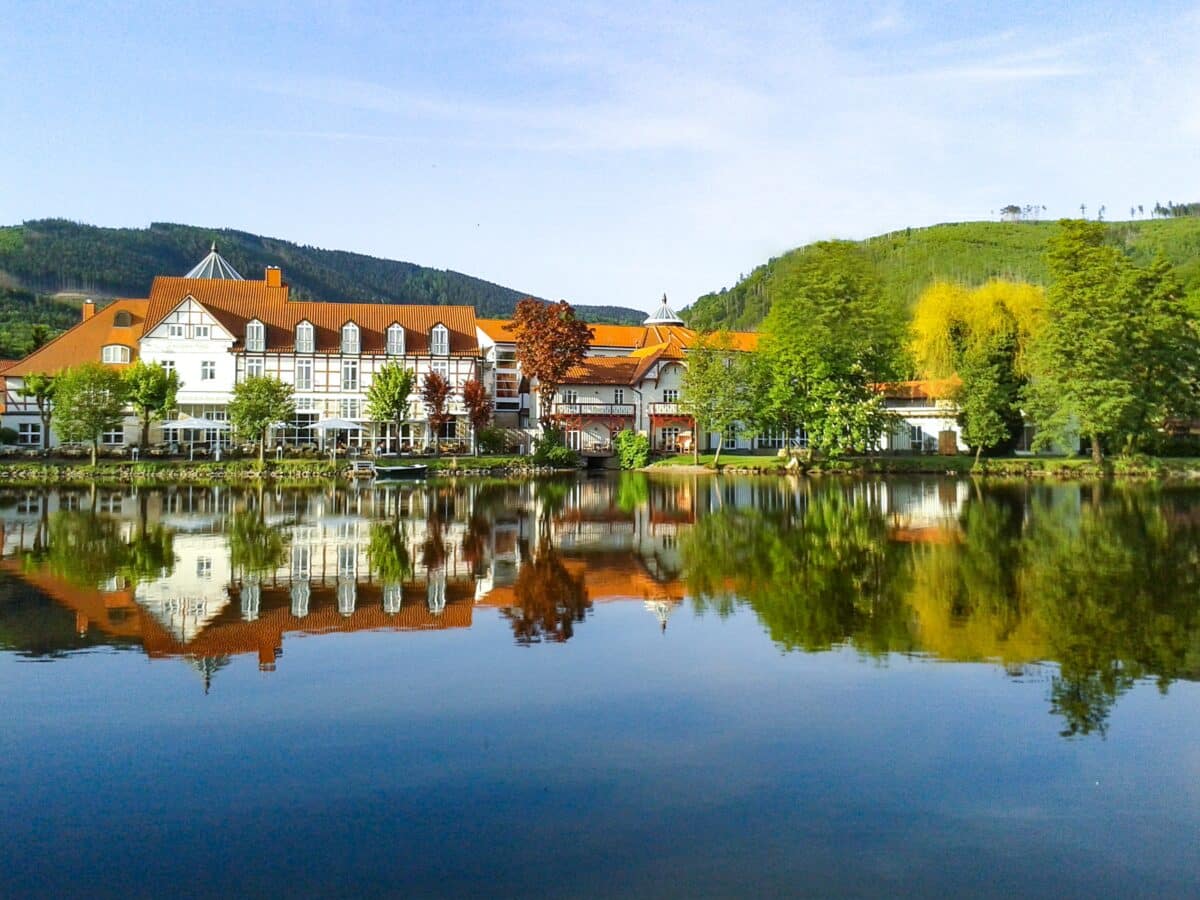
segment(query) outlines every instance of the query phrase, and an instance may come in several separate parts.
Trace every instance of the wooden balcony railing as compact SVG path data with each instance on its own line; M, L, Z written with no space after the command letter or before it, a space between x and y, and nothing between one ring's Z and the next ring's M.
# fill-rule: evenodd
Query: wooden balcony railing
M648 405L648 412L652 415L690 415L690 412L685 405L677 402L653 402Z

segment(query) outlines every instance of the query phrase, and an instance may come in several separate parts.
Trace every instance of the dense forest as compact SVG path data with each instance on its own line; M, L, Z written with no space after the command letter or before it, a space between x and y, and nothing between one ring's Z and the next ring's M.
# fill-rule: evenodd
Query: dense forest
M194 267L215 240L222 255L245 277L260 277L266 265L280 266L297 299L424 304L473 304L480 316L508 316L524 293L460 273L343 251L327 250L234 230L153 222L148 229L99 227L62 220L38 220L0 229L0 358L20 355L29 349L29 325L35 321L51 325L55 333L77 320L79 306L50 299L64 293L100 297L145 296L155 275L181 275ZM618 306L580 306L578 311L589 321L640 322L646 313Z
M874 237L861 242L882 280L886 298L899 300L909 307L934 279L952 280L975 286L995 277L1045 284L1045 258L1046 241L1057 227L1054 222L970 222L909 229ZM1111 241L1131 255L1135 263L1147 264L1161 249L1192 298L1200 298L1200 217L1179 217L1106 223ZM771 260L740 279L734 287L702 296L681 314L691 326L701 330L754 329L769 311L773 295L772 276L783 261L791 261L813 251L807 245Z

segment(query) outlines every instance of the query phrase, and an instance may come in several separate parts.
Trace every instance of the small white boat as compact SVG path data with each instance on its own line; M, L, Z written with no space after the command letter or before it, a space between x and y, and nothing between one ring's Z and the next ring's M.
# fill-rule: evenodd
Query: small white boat
M423 479L427 476L428 466L423 464L382 466L377 464L373 464L373 471L375 479L380 481Z

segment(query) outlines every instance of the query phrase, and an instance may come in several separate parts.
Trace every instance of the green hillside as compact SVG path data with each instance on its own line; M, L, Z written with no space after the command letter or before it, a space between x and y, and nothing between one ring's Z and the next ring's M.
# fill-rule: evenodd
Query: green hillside
M890 297L899 297L911 305L927 285L937 278L978 284L996 276L1044 283L1045 271L1042 257L1046 241L1056 226L1050 222L971 222L907 229L860 241L875 265ZM1140 262L1149 261L1160 248L1174 265L1190 295L1200 296L1200 217L1175 218L1113 223L1109 226L1113 241ZM755 328L768 311L772 297L771 275L779 261L807 251L802 247L761 265L731 288L704 295L681 314L691 326L703 330Z
M508 316L524 293L460 273L343 251L327 250L234 230L154 223L147 229L98 227L62 220L39 220L0 229L0 357L19 355L28 349L28 328L33 321L45 322L58 331L77 320L78 306L51 301L54 295L69 293L96 297L145 296L155 275L182 275L195 266L215 240L221 253L245 277L261 277L266 265L280 266L297 299L424 304L473 304L480 316ZM614 306L579 306L580 314L592 322L641 322L645 312Z

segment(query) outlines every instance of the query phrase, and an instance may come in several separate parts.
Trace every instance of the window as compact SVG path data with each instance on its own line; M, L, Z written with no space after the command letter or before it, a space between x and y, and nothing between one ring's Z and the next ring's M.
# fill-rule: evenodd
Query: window
M519 393L519 380L517 374L513 373L497 373L496 378L496 398L498 401L508 399L514 399L518 397Z
M441 324L436 324L431 331L431 353L435 355L449 355L449 333L447 328Z
M311 323L305 321L298 324L295 335L295 351L298 353L314 353L314 329Z
M458 424L457 420L452 418L443 425L438 435L441 440L454 440L458 438Z
M565 404L572 405L578 403L578 392L573 389L566 389L562 391L563 403Z
M342 365L342 390L358 390L358 386L359 364L357 359L344 359Z
M265 348L265 328L262 322L256 321L252 321L246 325L245 342L246 350L251 351L257 351L262 352Z
M116 313L114 317L114 327L130 327L132 324L132 319L131 314L127 311L123 310Z
M172 323L167 325L168 337L173 338L181 339L185 337L185 326L181 323Z
M196 569L196 577L203 580L211 580L213 572L213 562L212 557L202 556L197 558Z
M663 402L670 403L677 403L679 398L679 391L675 389L667 389L662 391Z
M446 361L433 361L431 364L431 371L439 375L444 379L449 381L449 363Z
M261 377L264 373L264 359L255 357L246 359L246 373L247 377Z
M42 442L42 426L40 422L21 422L18 426L18 444L25 446L40 446Z
M387 354L393 356L404 355L405 351L405 332L403 327L398 324L393 324L387 330L387 337L386 350Z
M125 444L125 435L123 426L110 430L104 431L101 436L101 443L109 446Z
M341 352L344 354L356 354L360 353L360 335L358 326L352 322L346 324L342 327L341 336Z
M677 452L680 433L680 428L673 426L661 428L659 435L659 449Z
M164 360L159 363L166 373L169 375L176 371L176 364L174 360Z
M105 363L128 363L130 360L130 348L122 345L107 345L102 348L102 361Z
M578 452L581 448L581 432L578 430L569 430L566 434L566 446L570 449Z
M614 404L623 404L625 401L624 389L618 388L614 390Z
M310 359L301 359L296 361L295 368L295 389L306 391L312 390L313 378L313 361Z
M210 336L210 325L196 325L193 329L193 339L208 339Z
M206 360L200 362L200 377L201 381L215 380L215 361Z
M343 398L340 402L340 417L347 419L358 419L360 416L360 402L358 398Z

